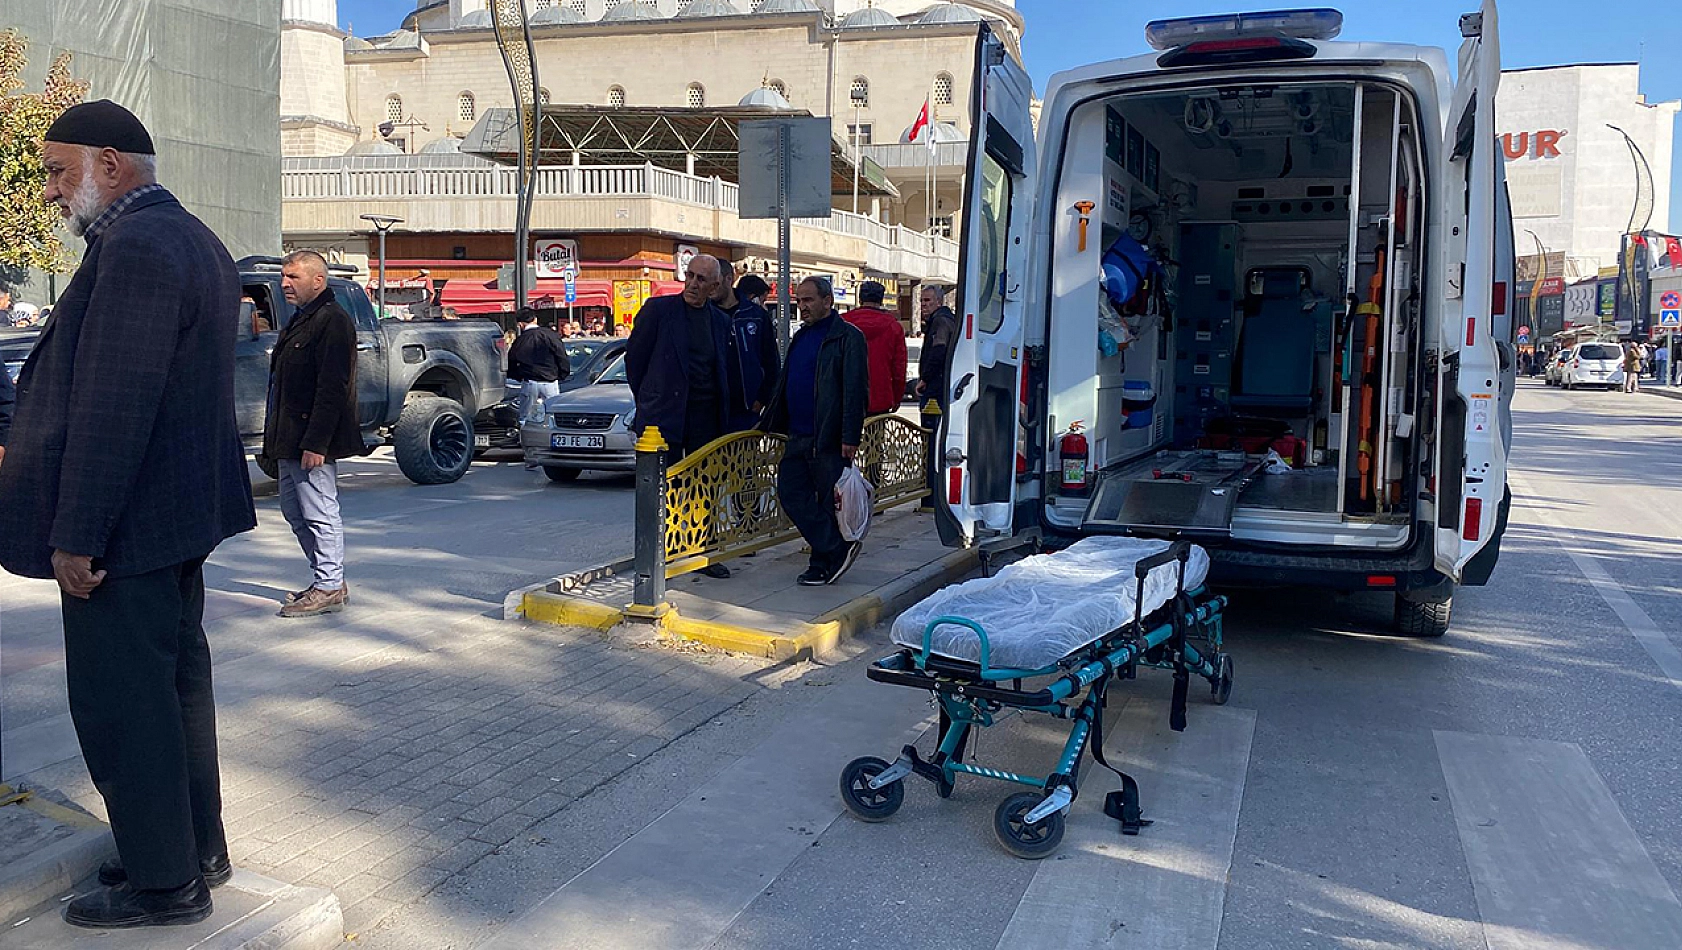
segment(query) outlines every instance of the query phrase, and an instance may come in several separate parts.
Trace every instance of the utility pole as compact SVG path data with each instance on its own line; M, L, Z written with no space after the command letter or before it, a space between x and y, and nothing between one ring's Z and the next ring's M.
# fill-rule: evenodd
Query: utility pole
M364 214L359 217L373 224L378 234L378 297L377 301L380 320L386 319L386 289L387 235L391 228L397 224L403 223L404 219L388 215Z
M528 306L529 294L527 263L530 258L530 222L536 168L539 163L539 130L541 111L537 62L524 0L490 0L497 43L512 87L519 132L517 205L513 281L516 312Z

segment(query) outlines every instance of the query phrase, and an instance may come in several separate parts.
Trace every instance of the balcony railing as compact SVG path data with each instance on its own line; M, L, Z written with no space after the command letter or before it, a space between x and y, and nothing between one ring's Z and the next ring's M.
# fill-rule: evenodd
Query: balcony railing
M396 200L480 198L515 198L517 190L516 169L457 155L420 155L337 158L292 158L283 160L282 198L288 201ZM734 213L739 209L739 186L718 178L702 178L646 164L638 166L553 166L538 168L535 191L538 198L642 196ZM875 251L866 265L892 273L905 270L891 265L900 253L924 258L936 273L929 275L952 280L956 273L957 245L949 240L836 209L830 218L796 218L793 224L868 241Z

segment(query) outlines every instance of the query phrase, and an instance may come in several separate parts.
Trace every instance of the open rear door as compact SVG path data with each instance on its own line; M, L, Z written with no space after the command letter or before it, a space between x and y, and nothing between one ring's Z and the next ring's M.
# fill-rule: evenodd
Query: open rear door
M1502 155L1497 147L1494 109L1500 70L1496 12L1493 0L1485 0L1481 12L1462 16L1458 79L1447 121L1443 181L1448 299L1443 312L1442 421L1438 469L1439 498L1435 563L1440 572L1464 584L1484 584L1493 568L1508 508L1507 475L1511 397L1514 384L1511 310L1513 249L1510 213L1505 200Z
M961 326L951 354L948 401L936 450L941 467L937 524L944 543L968 545L985 536L1012 533L1019 459L1026 458L1022 423L1024 288L1035 162L1030 79L1003 42L984 25L980 29L971 107L971 143L965 189L956 311Z

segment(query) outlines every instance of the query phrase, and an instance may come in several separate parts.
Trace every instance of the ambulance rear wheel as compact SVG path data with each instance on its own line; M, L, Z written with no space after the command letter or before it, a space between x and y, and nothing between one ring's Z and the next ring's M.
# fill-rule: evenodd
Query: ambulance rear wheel
M1030 860L1041 859L1051 854L1059 847L1064 834L1064 814L1059 810L1032 824L1026 823L1026 815L1045 799L1041 793L1023 792L1005 798L996 809L994 831L1001 845L1015 856Z
M877 757L862 757L852 761L844 768L840 778L840 793L846 808L860 819L869 822L881 822L892 816L904 803L904 780L897 780L879 789L870 789L869 781L889 768L889 763Z
M1431 601L1414 601L1398 593L1395 600L1394 619L1396 628L1403 635L1424 638L1439 638L1445 635L1449 628L1453 601L1452 596Z

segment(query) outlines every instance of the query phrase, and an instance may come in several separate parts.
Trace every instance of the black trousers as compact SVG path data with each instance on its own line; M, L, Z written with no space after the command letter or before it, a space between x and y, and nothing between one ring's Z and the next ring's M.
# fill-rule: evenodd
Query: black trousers
M709 443L725 434L720 419L721 410L716 398L704 397L700 399L693 399L688 403L685 419L685 434L681 455L687 455L697 451Z
M61 594L70 710L90 776L106 803L115 842L132 885L139 889L173 888L190 882L199 875L198 860L227 852L222 820L210 651L202 625L205 594L201 558L137 576L107 578L85 601Z
M779 466L777 487L779 503L811 548L811 566L828 570L838 566L846 544L837 524L835 509L835 489L846 463L838 450L831 452L818 450L810 437L791 437Z

